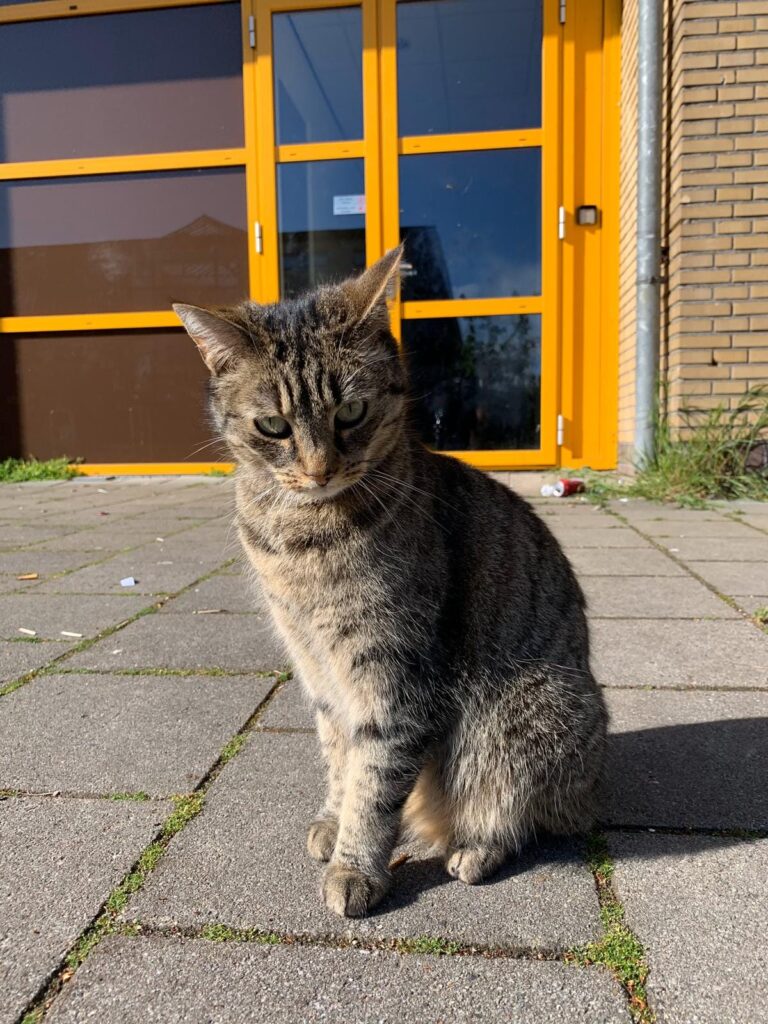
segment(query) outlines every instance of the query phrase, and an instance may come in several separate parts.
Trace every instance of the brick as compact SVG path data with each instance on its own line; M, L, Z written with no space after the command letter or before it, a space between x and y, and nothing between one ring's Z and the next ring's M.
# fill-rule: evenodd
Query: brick
M730 186L718 187L716 191L717 201L731 200L752 200L752 191L748 186L741 186ZM734 214L739 215L739 211L734 208Z
M745 253L724 252L715 254L715 266L740 267L749 264L749 254Z
M740 153L729 151L727 152L717 153L715 157L716 168L751 166L753 159L752 153Z
M700 38L692 37L688 37L681 40L680 48L683 53L694 53L698 55L709 52L726 51L730 51L737 48L737 37L733 35L709 36Z
M736 37L736 45L738 49L749 49L756 50L761 47L768 47L768 33L750 33L752 34Z
M744 85L737 84L720 87L717 91L719 101L733 101L731 102L751 100L754 95L754 87L750 85Z
M719 22L718 27L718 31L722 32L745 33L754 31L755 27L755 22L754 18L744 17L736 18L722 18Z
M754 124L752 118L733 118L718 123L717 130L720 134L741 134L754 131Z
M740 16L751 15L760 15L765 13L765 5L764 0L739 0L736 13Z
M722 350L718 352L716 358L718 363L728 363L747 362L747 354L746 350L736 350L730 349L728 350Z
M748 233L752 231L752 222L749 220L741 220L739 221L727 219L725 220L716 222L716 230L718 234L729 235Z
M679 27L678 33L681 38L703 36L716 34L718 31L718 21L714 19L706 20L698 17L693 19L686 19Z
M718 58L718 67L735 67L751 65L754 63L754 55L748 51L740 52L725 52L720 54Z
M735 104L736 112L739 116L754 116L768 113L768 100L757 100L753 99L746 102L740 102Z
M699 94L707 93L713 101L716 97L715 90L710 89L704 90L684 90L683 103L681 114L683 120L702 120L708 118L719 119L733 116L736 112L734 103L703 102L704 96Z
M737 4L734 2L721 2L698 2L690 3L685 6L685 17L693 19L706 18L715 18L733 16L737 14Z

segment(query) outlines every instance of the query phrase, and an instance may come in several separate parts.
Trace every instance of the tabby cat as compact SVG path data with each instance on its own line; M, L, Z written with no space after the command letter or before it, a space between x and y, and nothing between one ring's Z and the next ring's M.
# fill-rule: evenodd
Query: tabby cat
M603 760L606 724L604 703L590 670L583 594L559 545L527 503L481 472L423 447L410 424L406 369L390 330L387 301L402 253L393 250L356 279L318 289L300 299L262 307L252 302L216 311L185 305L174 307L211 371L211 408L218 429L236 461L236 521L247 556L259 577L272 615L316 712L318 733L328 770L327 798L309 827L307 841L310 856L328 863L321 888L326 905L340 915L360 916L379 902L390 884L389 860L404 823L440 847L449 874L471 885L488 877L538 829L564 834L587 830L594 818L594 791Z

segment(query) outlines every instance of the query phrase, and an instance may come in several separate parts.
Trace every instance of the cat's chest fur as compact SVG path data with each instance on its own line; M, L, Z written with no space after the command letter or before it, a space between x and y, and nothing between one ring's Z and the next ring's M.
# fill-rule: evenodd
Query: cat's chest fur
M384 697L371 674L363 670L371 650L381 644L382 624L393 621L396 615L396 594L354 543L327 551L308 551L296 554L258 550L243 536L243 543L250 562L258 574L275 625L286 646L289 656L313 702L335 718L351 732L380 713Z

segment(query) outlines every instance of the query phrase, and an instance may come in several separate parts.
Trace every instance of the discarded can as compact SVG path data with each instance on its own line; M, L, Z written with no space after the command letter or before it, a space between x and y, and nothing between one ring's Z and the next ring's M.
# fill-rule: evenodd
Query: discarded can
M563 497L582 492L585 490L585 482L577 478L564 478L559 480L553 485L544 484L541 488L541 496L546 497Z

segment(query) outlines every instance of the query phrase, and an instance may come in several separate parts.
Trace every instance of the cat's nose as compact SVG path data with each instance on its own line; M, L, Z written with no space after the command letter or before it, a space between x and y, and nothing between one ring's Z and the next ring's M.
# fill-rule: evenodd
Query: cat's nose
M323 487L327 485L331 477L330 473L326 471L322 472L311 472L305 471L304 475L319 487Z

